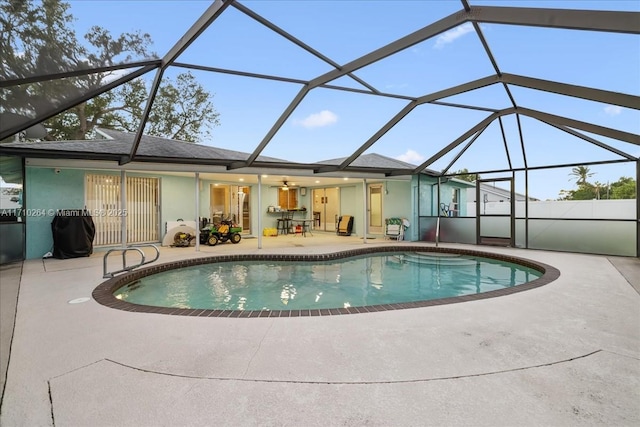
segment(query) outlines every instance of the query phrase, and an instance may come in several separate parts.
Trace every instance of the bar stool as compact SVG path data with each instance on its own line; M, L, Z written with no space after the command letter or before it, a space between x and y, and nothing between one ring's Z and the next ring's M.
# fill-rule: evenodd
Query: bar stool
M314 211L313 214L313 225L315 229L316 226L319 227L321 226L321 212L317 211Z
M286 211L282 213L282 217L277 219L277 233L280 234L289 234L289 231L291 227L291 220L292 222L294 212L290 212Z
M307 232L313 236L313 232L312 234L310 227L311 220L306 220L306 219L302 221L302 235L306 237ZM314 220L313 220L314 222L316 221Z

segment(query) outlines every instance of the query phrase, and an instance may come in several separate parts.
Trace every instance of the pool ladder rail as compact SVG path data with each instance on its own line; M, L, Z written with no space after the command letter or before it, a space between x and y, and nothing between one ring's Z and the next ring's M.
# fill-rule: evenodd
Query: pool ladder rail
M156 245L152 244L141 244L137 245L132 245L121 248L115 248L107 251L103 258L103 278L112 278L117 274L131 271L137 268L155 261L159 258L160 253ZM122 256L122 269L114 271L107 272L107 259L112 252L121 252ZM126 253L129 251L135 251L139 253L141 257L141 259L139 263L133 265L127 266L126 261ZM147 260L144 252L141 248L145 247L152 247L155 251L155 256L153 259Z

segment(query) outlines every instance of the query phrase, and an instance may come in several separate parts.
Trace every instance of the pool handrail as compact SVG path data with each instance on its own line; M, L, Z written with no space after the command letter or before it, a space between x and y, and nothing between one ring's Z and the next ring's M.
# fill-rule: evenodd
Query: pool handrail
M140 244L136 245L129 245L125 247L111 249L106 252L103 258L103 278L112 278L117 274L134 270L134 269L153 262L157 260L160 254L157 246L153 244ZM107 272L107 261L108 257L111 253L117 251L122 252L122 269L110 272ZM126 266L126 253L131 250L135 250L141 255L141 259L140 263L130 266ZM151 247L155 250L156 254L154 258L150 260L146 260L145 254L140 248L144 247Z

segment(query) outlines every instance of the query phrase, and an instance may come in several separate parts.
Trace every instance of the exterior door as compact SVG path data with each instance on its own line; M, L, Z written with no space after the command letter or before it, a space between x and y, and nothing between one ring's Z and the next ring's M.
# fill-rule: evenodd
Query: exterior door
M384 230L384 225L382 205L383 184L369 184L367 194L368 192L368 233L373 234L382 234Z
M313 215L316 216L319 214L319 224L315 224L316 229L324 231L336 231L338 216L339 218L340 206L340 191L338 187L329 187L327 188L317 188L312 190L312 197Z
M230 206L228 192L229 194L229 189L227 185L218 185L212 184L210 187L210 208L211 220L213 223L217 223L228 216L230 211L229 206Z
M513 178L498 178L487 180L477 180L476 185L476 238L477 244L504 246L515 247L515 194ZM484 204L480 202L480 185L485 184L492 185L498 181L502 187L508 186L510 189L510 200L506 203L498 203Z
M226 185L218 185L212 184L210 188L210 204L211 220L215 223L223 219L230 219L242 227L242 234L250 234L251 215L250 214L250 187L246 186Z
M242 234L250 234L251 230L250 199L250 187L246 186L238 186L236 191L237 217L236 221L242 228Z

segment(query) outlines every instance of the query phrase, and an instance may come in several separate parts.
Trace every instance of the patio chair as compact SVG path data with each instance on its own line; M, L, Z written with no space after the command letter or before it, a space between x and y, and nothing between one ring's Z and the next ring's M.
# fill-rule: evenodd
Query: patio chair
M339 217L338 222L337 231L337 235L350 236L352 232L353 226L353 222L354 218L349 215L344 215Z
M403 222L402 218L386 218L385 221L385 226L384 239L390 239L403 240L404 229Z

